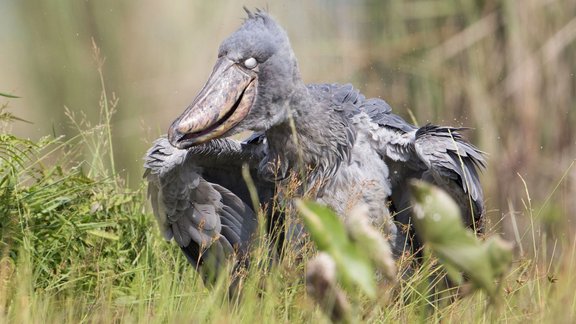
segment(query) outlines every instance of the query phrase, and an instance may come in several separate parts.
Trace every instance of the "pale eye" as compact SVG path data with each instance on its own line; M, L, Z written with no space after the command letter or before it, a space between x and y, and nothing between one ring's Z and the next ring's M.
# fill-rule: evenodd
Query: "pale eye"
M256 67L257 66L257 62L255 58L251 57L244 61L244 66L249 69L252 69Z

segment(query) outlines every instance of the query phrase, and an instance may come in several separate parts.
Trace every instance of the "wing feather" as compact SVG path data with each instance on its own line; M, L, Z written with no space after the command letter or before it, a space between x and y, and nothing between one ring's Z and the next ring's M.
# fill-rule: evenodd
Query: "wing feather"
M401 218L409 221L410 206L405 205L410 201L405 196L408 189L408 180L412 178L420 178L431 182L448 191L461 207L464 220L470 219L469 215L473 215L476 221L480 223L483 213L483 194L478 172L486 167L484 153L462 138L461 132L464 128L443 127L429 124L419 128L409 124L400 117L392 113L389 104L376 100L370 99L359 106L359 111L368 115L373 123L377 124L379 129L375 130L375 137L379 150L388 163L391 169L391 180L393 188L392 203L397 203L396 210L403 210ZM467 220L468 225L473 225Z
M163 235L169 241L172 237L186 255L191 264L198 268L204 279L214 278L222 268L224 263L238 253L242 254L247 252L249 242L257 226L257 218L252 208L237 195L247 196L240 172L240 168L243 162L249 162L253 157L247 149L257 146L255 138L249 146L230 140L217 140L204 145L187 150L176 149L170 145L166 138L156 140L145 157L145 176L149 182L148 195L151 201L153 211Z

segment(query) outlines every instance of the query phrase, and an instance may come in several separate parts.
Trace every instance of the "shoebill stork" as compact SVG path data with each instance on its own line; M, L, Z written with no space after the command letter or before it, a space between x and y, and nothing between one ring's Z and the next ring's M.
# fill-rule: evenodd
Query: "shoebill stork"
M461 137L459 128L433 126L415 127L393 113L390 106L382 99L366 97L350 85L328 84L305 84L300 75L296 58L286 33L270 15L261 11L251 12L246 9L248 16L239 29L221 43L214 68L206 83L192 102L171 125L166 138L159 138L147 153L145 167L154 214L166 239L173 238L193 265L207 274L216 272L231 255L244 256L257 226L256 210L241 174L242 165L247 165L253 177L261 203L268 203L273 198L276 187L285 185L291 174L306 174L300 191L303 195L315 187L314 198L331 207L344 218L352 205L365 204L372 223L385 229L396 254L409 247L413 233L401 229L409 228L411 213L408 183L411 178L423 179L444 189L458 202L466 224L480 231L483 212L483 195L477 171L485 166L483 154ZM254 131L253 135L244 142L228 138L243 131Z

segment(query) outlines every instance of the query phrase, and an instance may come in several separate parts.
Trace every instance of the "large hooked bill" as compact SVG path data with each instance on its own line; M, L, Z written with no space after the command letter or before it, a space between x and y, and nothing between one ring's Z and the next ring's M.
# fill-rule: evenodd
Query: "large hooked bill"
M232 129L247 116L255 100L258 82L256 73L246 69L225 57L220 57L217 62L207 82L193 101L179 117L173 122L168 131L168 139L173 146L181 149L185 149L220 137Z

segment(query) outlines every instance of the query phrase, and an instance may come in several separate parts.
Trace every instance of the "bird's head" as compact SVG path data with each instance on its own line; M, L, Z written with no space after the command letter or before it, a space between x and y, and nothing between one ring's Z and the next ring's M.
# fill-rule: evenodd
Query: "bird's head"
M287 106L294 89L301 84L296 60L285 32L267 13L260 11L253 13L247 10L248 17L242 26L223 42L220 46L216 63L206 83L194 100L172 124L168 132L169 143L179 148L187 148L217 138L229 136L245 130L264 131L287 119Z

